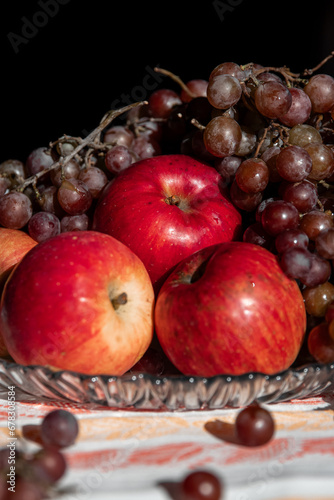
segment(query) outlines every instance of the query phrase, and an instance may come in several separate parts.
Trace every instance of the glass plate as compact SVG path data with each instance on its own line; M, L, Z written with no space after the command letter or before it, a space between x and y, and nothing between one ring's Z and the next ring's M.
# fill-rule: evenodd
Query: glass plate
M239 407L247 405L255 401L269 403L287 401L291 399L311 397L320 394L334 384L334 364L309 364L300 368L290 369L275 375L267 375L260 373L250 373L239 376L220 375L208 378L181 376L177 375L156 377L148 374L134 374L128 373L122 376L89 375L68 371L54 372L43 366L23 366L0 358L0 388L5 390L12 385L39 400L55 400L85 404L93 404L115 409L128 409L174 411L221 409L225 407Z

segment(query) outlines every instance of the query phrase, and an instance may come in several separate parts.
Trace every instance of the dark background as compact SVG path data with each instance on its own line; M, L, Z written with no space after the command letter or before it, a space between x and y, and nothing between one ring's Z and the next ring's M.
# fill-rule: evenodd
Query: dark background
M253 62L274 66L287 65L295 73L314 66L334 49L334 0L322 0L318 2L291 1L270 2L263 0L227 0L218 2L209 0L160 2L130 1L115 2L71 0L38 0L26 2L12 2L1 15L1 120L2 124L0 162L10 158L24 160L33 148L46 145L63 134L84 135L96 126L106 111L115 106L117 100L126 105L123 95L129 95L131 102L149 97L149 88L167 86L173 88L173 83L167 78L155 81L148 71L158 65L172 71L186 81L195 78L207 79L214 66L225 61L232 61L242 64ZM322 71L334 75L334 60L324 66ZM42 4L53 10L52 15L44 12Z

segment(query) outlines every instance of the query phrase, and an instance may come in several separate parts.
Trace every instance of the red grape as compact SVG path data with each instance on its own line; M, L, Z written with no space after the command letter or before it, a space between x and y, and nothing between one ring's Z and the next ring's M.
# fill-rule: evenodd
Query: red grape
M269 170L269 181L272 182L278 182L282 181L282 179L280 175L279 175L276 167L277 157L281 150L278 146L272 146L274 147L269 147L265 150L261 156L261 158L266 164Z
M298 124L290 129L289 134L289 143L292 145L296 145L301 147L305 147L307 145L311 143L322 143L322 139L321 135L317 129L310 125L306 124Z
M105 173L101 169L97 167L92 166L81 170L77 178L82 181L88 188L93 198L94 199L98 198L102 190L108 182L108 179Z
M256 146L257 142L257 138L256 134L254 134L243 129L241 130L242 134L240 143L236 150L235 154L239 156L246 156L251 154L254 150Z
M11 182L9 178L5 177L0 177L0 197L7 193L9 189L11 186Z
M137 154L138 159L143 159L152 157L161 154L161 148L158 142L151 138L147 136L139 136L134 139L132 144L131 149L136 156Z
M93 198L91 193L89 189L85 183L78 179L73 178L66 180L64 180L58 190L57 196L59 202L61 206L68 214L73 215L78 215L83 213L87 211L90 207L92 203Z
M37 242L41 242L57 235L60 233L60 221L58 217L54 214L49 212L45 212L41 211L33 214L29 221L28 226L28 231L30 236Z
M24 180L25 176L25 168L22 162L18 160L13 159L11 160L6 160L0 164L0 176L3 180L7 180L8 184L8 188L10 186L14 187L20 184Z
M104 138L103 139L105 143L116 145L122 145L126 147L130 147L132 143L134 138L134 134L128 127L120 125L113 125L106 130L104 134Z
M278 234L278 235L275 239L275 245L278 253L282 253L291 248L302 248L307 249L309 241L308 235L299 229L288 229Z
M166 122L165 135L164 140L173 143L182 138L187 131L187 120L185 111L187 106L183 105L181 106L175 106L171 111L168 117Z
M300 229L306 233L310 240L315 241L320 233L334 227L333 216L327 212L323 212L319 210L312 210L304 214L300 222Z
M282 79L276 74L270 72L264 71L266 72L261 72L257 77L258 81L261 82L265 82L274 81L280 83L282 83Z
M186 86L190 91L193 94L197 97L206 97L207 93L207 91L208 81L201 79L194 79L187 82ZM180 95L182 102L189 102L194 98L189 95L186 91L182 89Z
M180 486L181 492L181 496L180 500L220 500L223 490L221 482L216 475L208 471L202 470L197 470L187 475L182 481Z
M31 152L28 157L25 165L28 175L33 175L45 169L47 169L54 163L53 159L51 155L45 147L38 147Z
M308 212L312 210L316 207L318 200L317 186L311 182L307 180L302 180L304 181L293 183L288 182L281 186L281 195L284 201L288 202L294 205L301 214Z
M50 176L51 180L54 186L59 187L64 179L75 178L77 178L80 172L80 168L78 163L74 160L73 159L67 163L63 168L61 167L60 166L52 170L51 169Z
M12 229L20 229L24 227L28 222L33 212L32 208L32 204L29 198L26 194L16 191L12 191L0 197L0 225Z
M74 215L73 216L69 215L65 215L61 220L61 232L74 231L81 230L79 231L86 230L89 228L89 218L88 216L85 212L84 214Z
M239 208L248 212L255 210L262 200L262 192L254 193L247 193L240 188L235 180L231 183L230 192L230 196L232 200L233 204Z
M58 217L62 217L65 213L65 212L59 203L57 195L58 193L58 188L53 185L46 187L42 187L44 186L39 187L39 191L41 195L41 199L39 201L39 205L41 210L48 212L54 213Z
M327 322L322 322L311 330L308 336L307 343L309 352L314 358L317 362L322 363L330 363L334 361L334 341L329 334L329 328Z
M240 444L247 446L260 446L269 442L273 437L275 430L275 423L270 413L270 412L256 404L253 404L245 408L238 413L235 423L235 427L236 435Z
M322 257L326 259L330 259L330 260L334 259L334 227L321 232L316 238L315 241L315 247L318 254Z
M315 317L324 317L326 313L327 307L333 302L334 298L334 285L326 281L318 285L313 286L305 288L302 292L307 313Z
M312 253L305 248L300 247L296 247L288 248L281 252L280 259L280 265L283 271L288 277L301 280L307 277L311 269L312 263Z
M32 458L28 463L29 468L33 473L38 480L45 484L52 484L56 482L65 474L67 467L67 463L64 454L59 451L59 450L51 448L43 448L35 453Z
M334 302L330 302L327 307L325 314L325 320L329 325L334 319Z
M282 149L277 156L276 161L276 168L280 176L284 179L291 182L296 182L301 181L307 177L310 173L312 168L312 159L307 150L298 146L293 145Z
M13 498L16 500L42 500L46 498L45 486L38 483L32 479L26 478L22 476L17 476L15 482L15 492L14 494L10 491L7 490L7 495L4 497L0 497L4 500L9 500Z
M285 231L287 229L294 229L298 227L299 223L299 215L298 211L295 206L288 202L281 200L277 200L268 204L264 209L262 213L261 221L264 228L266 232L273 236L277 236L281 232Z
M215 77L216 76L224 74L229 74L242 81L245 77L245 73L238 64L237 64L233 62L225 62L216 66L212 71L210 75L209 80Z
M204 142L204 134L202 130L197 130L192 134L191 141L191 154L197 158L203 161L208 161L208 162L213 160L214 156L211 152L209 152Z
M153 117L158 118L168 118L169 115L174 106L182 104L182 101L178 93L172 90L168 89L160 89L153 92L148 99L148 103L149 111Z
M281 83L274 81L268 81L259 85L255 91L254 98L255 96L255 104L260 113L268 118L275 119L287 113L292 103L292 97L288 88Z
M161 353L157 350L151 347L149 347L139 361L132 367L130 371L132 372L149 373L153 375L157 376L161 375L164 371L165 366L164 359Z
M255 193L262 192L266 188L269 181L269 171L267 166L265 162L258 158L250 158L243 161L238 168L235 175L235 179L240 189L241 189L247 193Z
M304 88L304 92L308 95L310 99L312 104L312 108L313 112L318 113L324 113L331 110L334 104L334 78L329 75L323 74L318 74L311 77L308 82Z
M296 125L301 124L307 121L310 115L312 106L310 99L306 93L302 89L296 88L290 88L290 93L292 97L292 102L290 107L288 111L279 118L280 122L289 127L292 127Z
M307 287L314 287L324 283L328 280L331 274L331 265L329 261L320 257L320 256L314 253L311 253L311 268L306 276L300 277L300 281Z
M272 243L272 237L267 234L264 230L262 225L259 221L249 225L245 230L243 236L243 240L244 242L256 244L265 248L270 248Z
M45 416L41 424L41 429L40 433L42 441L45 445L53 447L57 449L71 446L75 441L78 435L79 430L78 421L73 415L73 414L65 410L53 410Z
M219 116L212 119L205 128L203 137L206 148L209 152L215 156L222 157L234 155L240 143L242 135L241 129L237 121L231 118L223 116Z
M331 149L327 146L323 144L315 143L309 143L311 144L305 145L305 149L309 155L312 161L312 168L309 174L308 178L314 180L320 180L325 179L329 177L333 174L334 170L334 154Z
M109 150L105 156L105 164L107 169L114 174L117 174L126 169L132 164L133 160L133 156L128 148L122 145L118 145Z
M263 211L267 205L276 200L277 198L272 197L264 199L256 208L255 218L257 222L261 222L262 215Z
M191 100L188 104L185 110L185 115L188 120L196 119L200 124L205 125L212 119L212 113L213 109L206 97L198 97Z
M226 74L221 74L209 79L209 83L207 89L207 96L208 100L212 106L218 109L226 109L230 107L235 105L240 99L242 94L242 89L239 80L233 76Z
M234 177L237 170L242 161L242 158L235 156L227 156L227 157L215 159L214 165L216 169L220 174L226 181L229 181Z

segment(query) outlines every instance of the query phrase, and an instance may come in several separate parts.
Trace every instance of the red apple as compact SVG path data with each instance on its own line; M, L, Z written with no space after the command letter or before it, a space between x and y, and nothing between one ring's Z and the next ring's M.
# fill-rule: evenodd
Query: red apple
M37 242L24 232L20 230L4 228L0 228L0 295L1 295L6 281L15 266L31 248L37 245ZM0 335L0 356L7 356L8 352Z
M144 265L134 253L123 244L110 236L92 231L64 233L40 243L25 256L15 269L6 284L2 297L0 327L9 352L16 362L23 365L34 364L45 365L55 370L65 369L90 374L102 374L121 375L131 368L143 355L151 342L153 334L154 293L150 279Z
M202 249L180 263L167 279L160 291L157 299L155 311L155 325L157 336L163 349L174 365L183 373L187 375L212 376L220 374L238 375L250 372L277 373L291 366L301 347L306 328L306 314L302 296L296 281L288 278L282 271L275 256L267 250L255 244L239 242L229 242Z
M176 154L152 157L133 164L107 185L97 205L94 216L93 229L109 234L125 244L138 255L147 268L156 292L176 264L192 253L207 246L235 239L240 236L241 216L226 196L221 176L214 168L185 155Z
M37 242L31 238L28 234L20 230L4 228L0 228L0 294L10 273L14 267L30 249L37 245Z

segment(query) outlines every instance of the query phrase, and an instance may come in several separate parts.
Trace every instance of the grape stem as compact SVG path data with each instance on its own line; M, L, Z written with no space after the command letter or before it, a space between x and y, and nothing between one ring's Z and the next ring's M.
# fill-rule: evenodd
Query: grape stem
M99 138L104 129L115 119L119 116L135 107L148 104L147 101L142 101L133 103L117 110L110 110L104 115L99 124L85 139L80 138L76 138L76 141L80 143L75 147L73 151L65 157L62 157L47 168L24 180L24 182L15 188L16 191L23 192L29 185L33 185L34 189L36 189L36 184L39 178L60 166L62 168L66 165L82 151L86 146L92 147L93 143L97 148L101 149L99 141Z
M318 65L311 69L305 69L303 73L303 76L309 76L319 69L329 60L333 57L334 57L334 51L332 51L329 55L322 60Z
M259 154L266 137L269 130L277 130L280 138L285 145L287 145L288 141L288 131L287 127L275 122L271 122L268 126L268 127L264 128L263 133L260 140L258 141L256 149L253 156L257 158ZM285 133L285 138L284 136Z
M329 55L322 60L318 65L311 69L305 69L302 74L298 73L292 73L289 68L285 66L281 67L273 67L269 66L253 70L254 63L249 63L245 65L241 66L241 69L252 69L252 73L246 77L246 80L251 78L256 82L256 77L264 72L270 72L280 73L284 78L286 82L287 86L291 86L291 82L296 82L307 83L307 81L300 76L309 76L319 69L329 60L334 56L334 50Z
M191 124L193 125L200 130L204 130L206 127L199 122L196 118L192 118L191 120Z
M266 67L255 70L251 76L255 77L255 78L259 75L264 72L273 72L280 73L284 78L286 82L287 86L291 86L291 82L303 82L304 80L300 78L300 74L294 73L291 72L289 68L288 68L284 66L279 68L273 67Z
M194 94L182 80L181 78L170 71L159 67L155 67L154 70L155 71L169 77L174 81L192 98L196 98L197 96L198 95Z
M258 141L256 149L254 153L254 158L257 158L260 152L262 146L269 130L270 129L270 125L268 128L267 126L264 130L260 140Z

